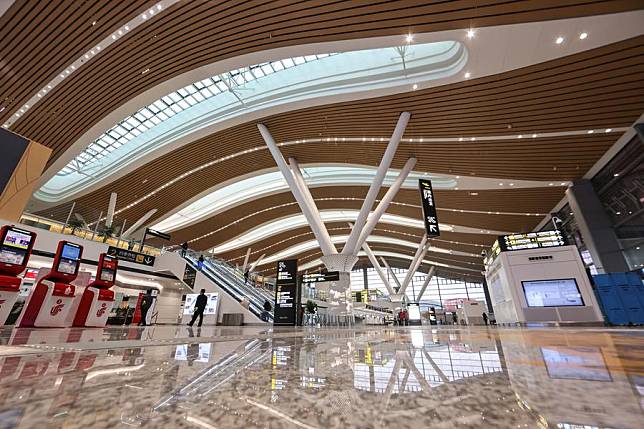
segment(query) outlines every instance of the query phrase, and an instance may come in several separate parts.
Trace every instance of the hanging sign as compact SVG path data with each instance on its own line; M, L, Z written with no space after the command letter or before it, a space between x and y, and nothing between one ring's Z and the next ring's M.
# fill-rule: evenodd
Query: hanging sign
M297 259L279 261L277 265L277 274L275 292L274 325L295 326L297 310L296 306L297 302Z
M430 180L423 179L419 179L419 187L422 203L422 208L425 228L428 237L440 236L440 233L435 204L431 182Z
M110 256L117 257L119 260L136 263L148 266L153 266L155 261L155 257L153 256L111 246L109 246L107 253Z

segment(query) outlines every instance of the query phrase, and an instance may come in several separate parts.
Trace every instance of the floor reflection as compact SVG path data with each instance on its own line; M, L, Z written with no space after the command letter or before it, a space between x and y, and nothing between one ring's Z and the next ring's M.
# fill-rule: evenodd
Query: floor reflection
M310 330L254 337L241 330L236 334L245 338L215 341L200 330L181 331L186 343L159 345L153 342L160 338L146 330L98 332L96 342L102 345L94 350L80 350L89 341L82 330L70 339L71 332L25 331L4 343L12 345L41 336L62 335L79 349L0 357L0 428L61 427L193 427L197 428L248 427L268 428L391 427L442 427L610 428L641 428L644 403L644 343L641 331L486 329L459 330L421 327L372 330ZM140 347L115 347L126 338L144 342L147 334L149 341Z

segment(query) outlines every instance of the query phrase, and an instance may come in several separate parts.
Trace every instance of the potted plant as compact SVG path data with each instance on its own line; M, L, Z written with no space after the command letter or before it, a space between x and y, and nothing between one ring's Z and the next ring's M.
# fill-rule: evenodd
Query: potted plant
M71 235L75 235L74 234L77 228L82 228L84 225L83 221L77 218L73 218L71 219L70 219L67 225L67 226L72 228Z
M103 237L103 243L105 243L107 239L113 236L115 232L115 227L112 225L108 226L104 225L99 229L98 234Z

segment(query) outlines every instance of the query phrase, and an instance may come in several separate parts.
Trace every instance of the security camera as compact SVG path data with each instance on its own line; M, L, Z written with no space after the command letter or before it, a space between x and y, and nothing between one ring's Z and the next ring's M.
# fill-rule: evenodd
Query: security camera
M481 257L486 257L487 255L487 249L486 251L485 249L481 251Z

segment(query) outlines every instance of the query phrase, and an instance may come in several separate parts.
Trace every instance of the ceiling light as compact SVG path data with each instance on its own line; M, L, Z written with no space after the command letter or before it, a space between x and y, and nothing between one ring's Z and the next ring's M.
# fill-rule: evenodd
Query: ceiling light
M562 44L564 40L565 39L561 36L560 36L558 37L557 37L555 41L557 45L558 44Z
M124 28L126 31L129 31L129 26L127 25L125 25Z
M457 175L456 177L455 175L456 179L460 179L460 176Z
M615 174L612 176L617 177L619 176L619 173L613 173Z
M162 5L160 4L158 4L157 7L158 10L161 10L162 9Z
M523 135L518 135L517 137L518 139L522 139L523 137Z
M607 133L613 132L612 131L612 129L611 128L608 128L604 131Z
M154 14L154 10L152 9L150 9L149 12L150 15L153 15Z
M112 36L111 36L114 41L116 38L116 37L113 33Z
M418 87L417 83L416 85L415 83L412 87L413 90L416 90Z
M535 134L532 134L532 138L536 138L537 136L536 132Z
M588 130L587 133L589 134L593 134L594 132L594 130Z
M549 183L549 186L554 186L554 183Z
M413 36L412 34L408 34L406 37L406 42L409 43L413 42Z
M587 38L588 34L586 32L582 32L581 34L580 32L579 39L583 40Z
M567 184L565 182L561 182L560 185L560 186L564 186Z
M93 21L92 24L92 26L96 25L96 21Z
M514 183L510 183L509 186L514 186Z
M466 79L470 78L471 74L470 72L466 72L464 76Z
M617 215L621 215L621 211L617 211L616 214Z
M461 137L459 137L459 141L463 141L463 138Z
M122 30L118 30L118 34L121 35L123 34Z
M470 137L472 138L469 140L474 141L477 139L475 137Z
M146 14L142 14L142 17L144 20L147 19L147 15Z
M503 183L499 183L499 186L503 186Z
M474 38L475 32L473 29L469 29L467 32L467 37L470 39Z

